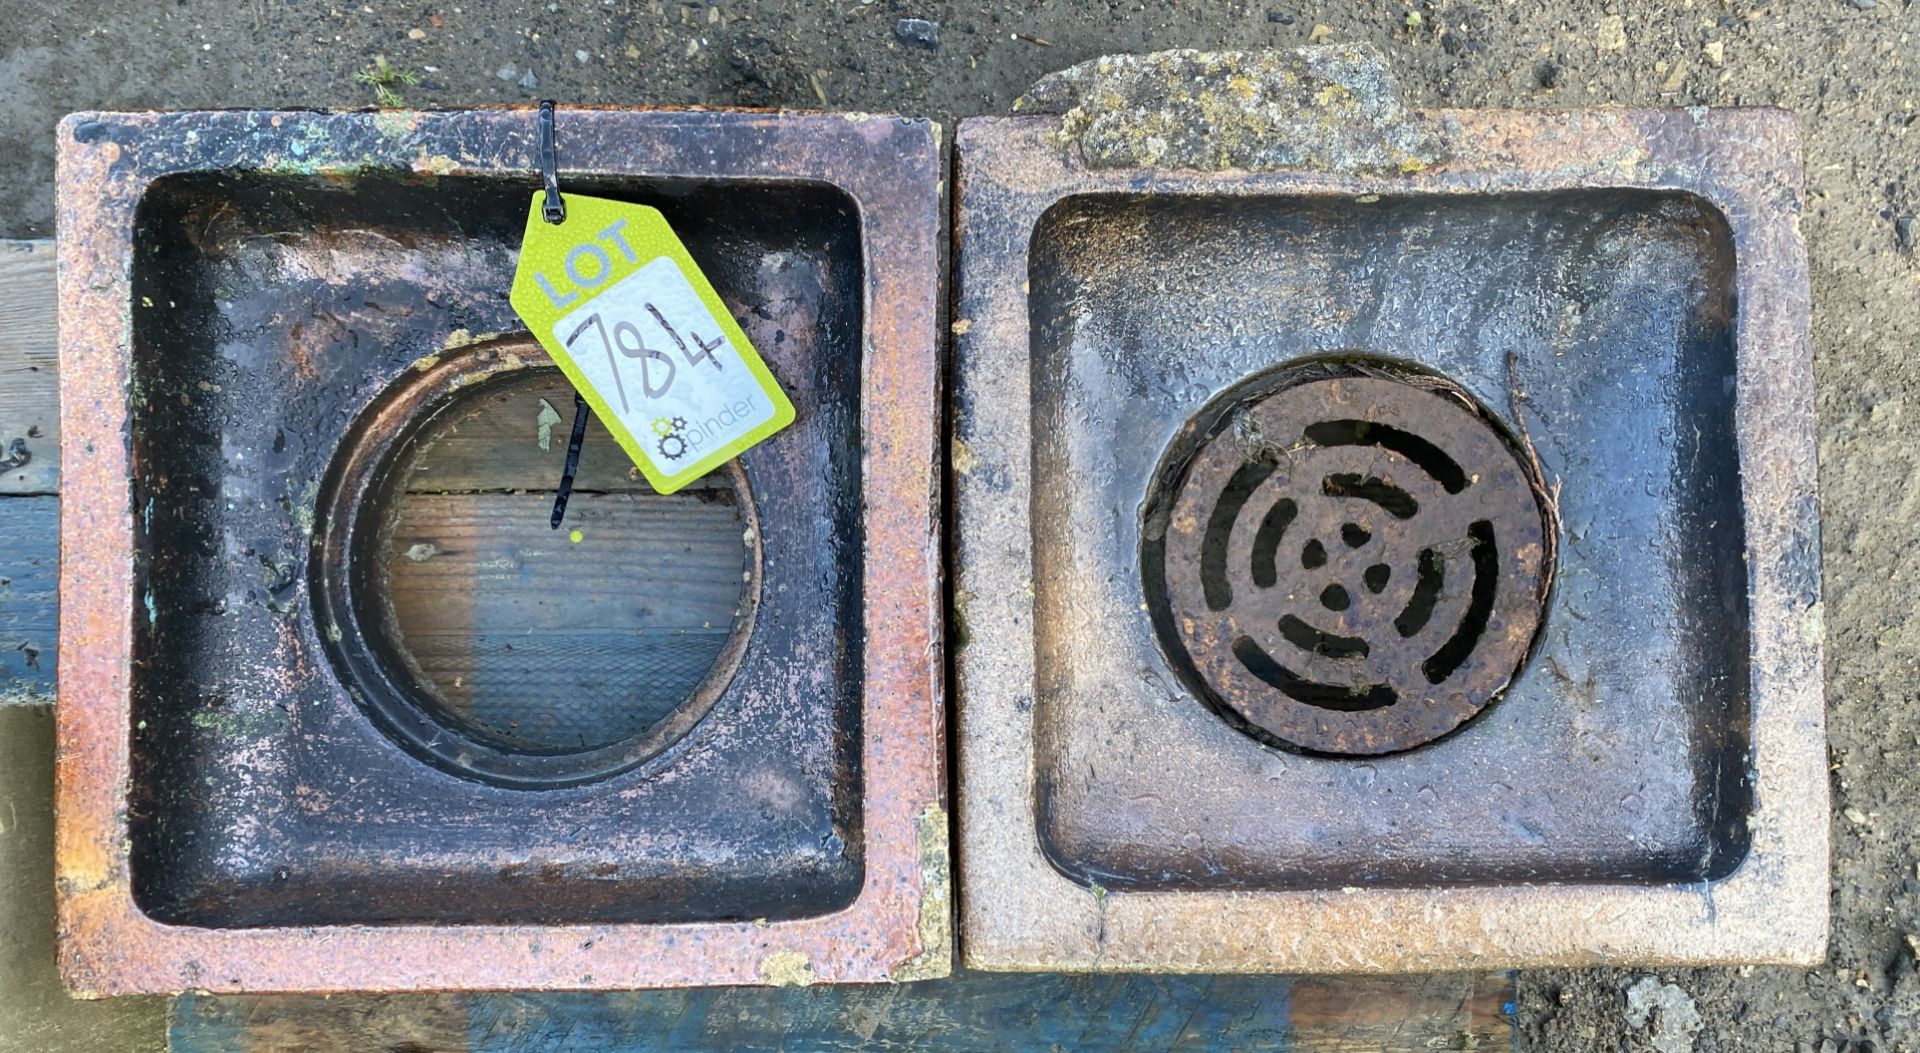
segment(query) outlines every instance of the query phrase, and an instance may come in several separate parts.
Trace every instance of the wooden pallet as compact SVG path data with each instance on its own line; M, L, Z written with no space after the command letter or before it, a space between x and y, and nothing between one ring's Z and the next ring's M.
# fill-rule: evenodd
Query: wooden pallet
M306 997L185 995L173 1000L166 1024L168 1047L180 1053L298 1051L302 1053L612 1051L937 1049L946 1051L1173 1050L1419 1051L1511 1047L1511 973L1349 978L962 974L943 980L894 986L787 989L718 989L610 994L503 994ZM59 468L52 243L0 241L0 461L10 465L0 473L0 705L44 707L56 687ZM0 985L21 995L0 1012L0 1031L36 1036L37 1048L128 1048L150 1048L156 1038L126 1032L159 1023L134 1000L106 1006L68 1002L51 984L51 895L33 883L51 873L46 733L43 711L26 734L19 719L2 723L40 762L0 765L0 834L38 831L34 837L0 842L11 856L0 872L0 932L34 953L0 958Z
M559 1050L667 1051L742 1050L830 1051L927 1049L951 1053L1010 1053L1270 1050L1363 1051L1506 1048L1512 1044L1502 1006L1511 996L1511 979L1501 974L1357 978L1082 976L971 973L943 980L890 986L795 989L720 989L622 994L458 995L436 997L250 998L184 996L173 1003L169 1032L174 1053L406 1050L505 1053Z

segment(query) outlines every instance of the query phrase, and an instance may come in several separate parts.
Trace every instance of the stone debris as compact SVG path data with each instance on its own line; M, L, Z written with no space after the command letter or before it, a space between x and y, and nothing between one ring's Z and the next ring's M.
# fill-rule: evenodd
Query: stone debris
M931 50L937 50L939 46L940 23L920 18L902 18L897 21L894 30L895 38L904 45Z
M1703 1021L1694 1000L1680 987L1671 983L1663 983L1653 976L1643 976L1626 990L1626 1023L1634 1030L1650 1032L1650 1044L1657 1053L1691 1053L1694 1047L1694 1035L1702 1029Z
M1013 106L1016 113L1059 115L1054 141L1063 149L1077 148L1084 163L1095 168L1151 166L1202 170L1308 168L1352 172L1416 172L1446 159L1449 153L1441 121L1406 111L1380 53L1369 45L1325 45L1287 51L1213 52L1175 50L1143 55L1113 55L1084 62L1041 79Z
M1597 25L1596 42L1601 51L1624 51L1628 45L1623 16L1611 15L1601 18Z

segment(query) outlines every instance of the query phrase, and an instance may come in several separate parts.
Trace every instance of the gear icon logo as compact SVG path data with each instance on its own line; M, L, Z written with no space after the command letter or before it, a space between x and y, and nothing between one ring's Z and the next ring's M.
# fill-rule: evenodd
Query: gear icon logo
M670 461L678 460L685 456L688 450L685 432L687 425L685 418L679 416L669 417L657 417L652 421L651 428L657 437L656 448L660 455Z

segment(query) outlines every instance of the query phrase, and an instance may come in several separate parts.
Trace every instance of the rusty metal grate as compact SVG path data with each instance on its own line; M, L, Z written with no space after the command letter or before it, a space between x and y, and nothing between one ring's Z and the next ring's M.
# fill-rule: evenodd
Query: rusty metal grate
M1405 750L1446 735L1487 707L1514 676L1535 637L1551 572L1551 532L1541 479L1531 460L1459 386L1439 378L1345 363L1290 371L1245 384L1204 409L1164 458L1142 553L1150 607L1164 647L1189 686L1237 727L1268 743L1319 753L1372 755Z

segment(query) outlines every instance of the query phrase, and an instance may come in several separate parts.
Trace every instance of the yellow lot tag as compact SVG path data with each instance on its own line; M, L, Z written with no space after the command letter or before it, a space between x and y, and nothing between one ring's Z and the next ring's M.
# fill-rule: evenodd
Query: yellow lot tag
M795 419L792 404L659 211L651 207L567 194L565 222L550 225L542 218L542 192L534 192L511 294L512 306L659 493L671 494L780 430Z

